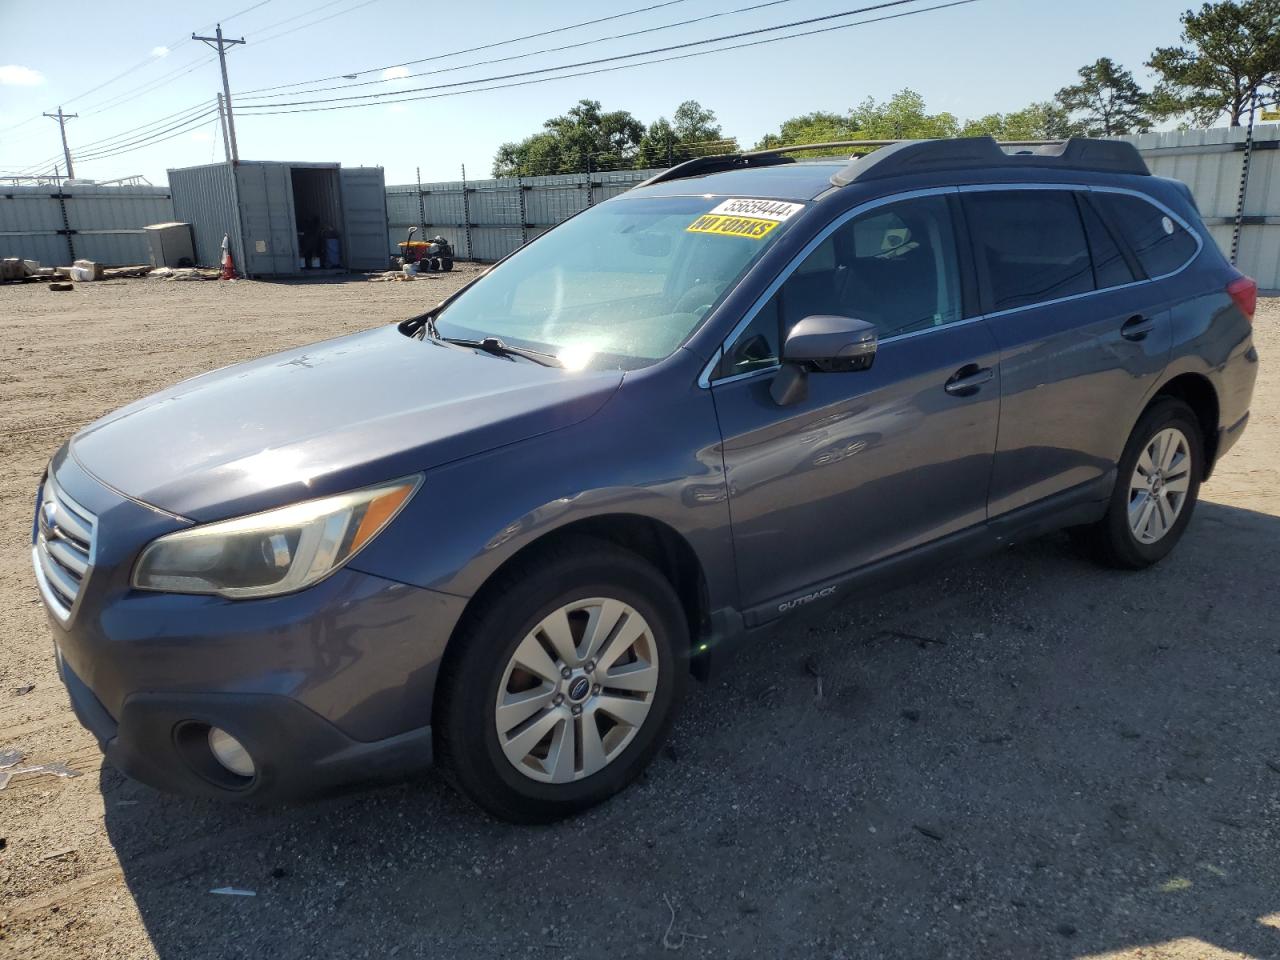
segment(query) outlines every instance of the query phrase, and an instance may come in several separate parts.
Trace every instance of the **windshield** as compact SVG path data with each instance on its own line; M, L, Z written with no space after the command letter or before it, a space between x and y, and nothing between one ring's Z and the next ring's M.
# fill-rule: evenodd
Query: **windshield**
M478 340L488 337L554 355L568 368L640 368L670 355L698 325L713 306L782 231L783 221L803 208L801 204L699 197L618 199L596 206L569 220L496 267L436 315L436 328L441 337Z

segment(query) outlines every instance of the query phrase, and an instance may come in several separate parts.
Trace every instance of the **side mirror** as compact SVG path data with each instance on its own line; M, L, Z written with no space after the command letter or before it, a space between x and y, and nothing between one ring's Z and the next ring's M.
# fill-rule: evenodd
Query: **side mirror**
M800 401L807 395L807 373L812 372L849 372L865 370L871 367L876 354L878 342L875 325L859 319L830 315L813 315L804 318L794 326L787 337L782 350L783 365L771 384L770 393L775 402L784 407Z
M785 341L782 353L784 361L799 364L814 372L845 372L869 369L873 362L877 351L877 333L874 325L860 319L829 315L813 315L800 320L792 329Z

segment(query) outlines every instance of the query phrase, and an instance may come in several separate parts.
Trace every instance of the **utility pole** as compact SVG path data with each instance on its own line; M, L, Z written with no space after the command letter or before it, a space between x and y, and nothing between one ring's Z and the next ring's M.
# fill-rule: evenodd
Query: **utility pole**
M57 114L45 113L42 115L57 120L59 124L64 155L68 173L68 178L74 178L74 174L71 157L67 141L65 129L65 124L66 120L78 117L78 114L65 115L60 105Z
M233 163L238 163L238 151L234 125L234 118L226 62L226 51L232 46L245 43L244 39L224 39L221 26L217 24L214 37L205 37L192 34L192 39L201 41L217 51L219 56L223 86L223 98L226 112L227 138L230 149L230 158Z
M224 106L223 93L217 93L217 103L219 118L224 146L224 150L227 160L231 161L231 148L228 134L226 114Z

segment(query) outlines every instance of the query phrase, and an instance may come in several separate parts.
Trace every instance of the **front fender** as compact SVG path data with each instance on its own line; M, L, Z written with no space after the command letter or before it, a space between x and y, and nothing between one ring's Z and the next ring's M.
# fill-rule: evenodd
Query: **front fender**
M351 563L361 571L463 597L473 596L493 573L520 551L568 524L609 514L640 517L668 525L688 542L702 566L712 608L737 605L737 588L720 436L711 393L696 386L698 357L629 374L613 398L592 418L562 430L513 444L429 471L422 489L394 523Z

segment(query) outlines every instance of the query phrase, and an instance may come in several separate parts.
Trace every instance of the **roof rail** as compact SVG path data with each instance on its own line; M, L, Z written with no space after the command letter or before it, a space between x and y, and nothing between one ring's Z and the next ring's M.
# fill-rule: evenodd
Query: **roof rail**
M684 178L739 168L775 165L794 162L791 158L775 155L768 150L760 153L715 155L695 158L678 164L660 172L636 186L642 187Z
M1150 175L1150 170L1133 144L1123 141L1080 138L1070 138L1064 141L1020 141L1003 145L989 137L904 141L889 145L865 157L857 159L831 177L832 184L839 187L855 182L921 173L997 167L1011 169L1033 166L1064 170ZM1012 153L1003 147L1015 148Z
M1151 175L1141 155L1131 143L1115 140L1087 139L1002 141L987 137L920 140L848 140L774 147L734 154L699 157L668 168L639 185L644 186L726 170L796 162L789 154L842 148L866 152L830 178L833 186L844 186L854 182L919 173L997 167L1013 169L1036 165L1053 169Z

